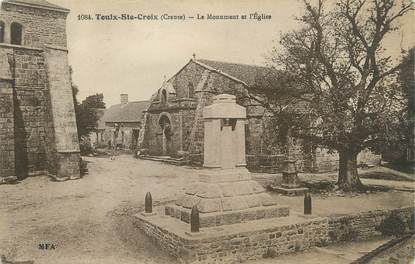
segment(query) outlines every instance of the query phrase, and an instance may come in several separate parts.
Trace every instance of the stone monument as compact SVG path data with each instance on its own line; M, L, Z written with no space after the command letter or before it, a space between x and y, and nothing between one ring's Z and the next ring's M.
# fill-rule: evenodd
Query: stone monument
M184 263L232 263L261 258L273 252L277 255L309 248L325 240L325 234L315 216L305 218L297 213L290 215L289 208L276 203L260 184L253 180L245 165L245 132L246 112L245 108L236 104L236 98L232 95L222 94L214 97L213 104L203 109L204 127L204 168L199 171L199 179L197 183L186 190L182 197L173 204L162 207L155 208L154 214L144 213L136 213L134 224L140 229L164 250Z
M303 187L300 185L300 181L298 177L298 173L295 160L291 158L291 150L293 145L290 131L288 132L289 142L287 152L287 159L283 162L282 181L280 185L275 182L271 185L271 189L279 193L292 196L301 195L308 191L308 188Z
M204 169L199 173L199 182L187 190L183 196L174 204L165 207L165 214L189 223L192 206L197 206L200 213L200 228L226 225L261 219L289 216L289 208L278 205L258 182L254 181L246 168L245 153L245 129L246 109L236 103L236 97L232 95L222 94L214 97L213 104L204 108L203 115L205 128L204 133Z

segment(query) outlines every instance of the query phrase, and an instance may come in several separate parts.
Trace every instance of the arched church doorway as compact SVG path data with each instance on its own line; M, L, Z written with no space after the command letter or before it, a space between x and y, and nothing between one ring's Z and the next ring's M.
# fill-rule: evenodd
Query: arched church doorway
M172 136L171 123L170 119L166 114L162 114L159 119L159 124L162 131L162 154L165 155L169 155L171 154L172 144Z

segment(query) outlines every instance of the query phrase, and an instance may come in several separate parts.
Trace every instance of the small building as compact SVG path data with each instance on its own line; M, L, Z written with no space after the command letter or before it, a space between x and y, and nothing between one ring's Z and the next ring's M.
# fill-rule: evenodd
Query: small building
M142 128L142 121L144 112L148 109L149 101L136 101L128 102L128 94L120 94L121 100L120 104L114 105L104 110L101 117L98 122L98 127L96 131L95 140L92 141L98 146L103 146L122 149L128 149L133 150L137 149L139 140L140 132Z

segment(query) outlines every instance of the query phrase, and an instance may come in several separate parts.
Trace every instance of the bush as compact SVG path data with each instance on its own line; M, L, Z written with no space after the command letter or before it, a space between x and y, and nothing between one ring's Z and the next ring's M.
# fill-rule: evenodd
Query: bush
M94 152L93 148L91 144L88 140L82 139L81 139L79 144L80 148L80 153L82 156L86 156L93 153Z
M396 214L391 214L391 215L383 220L378 228L379 231L384 235L391 236L389 235L399 236L404 234L406 230L406 223Z

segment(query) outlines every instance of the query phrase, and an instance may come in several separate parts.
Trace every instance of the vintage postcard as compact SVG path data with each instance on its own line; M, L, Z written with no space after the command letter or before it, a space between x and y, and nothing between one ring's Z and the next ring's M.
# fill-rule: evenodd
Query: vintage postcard
M30 0L0 0L0 264L25 264L245 263L250 264L293 263L414 263L415 119L415 62L414 1L409 0Z

